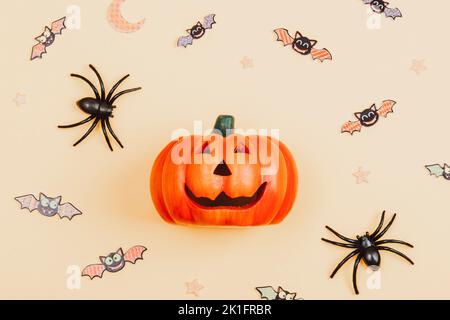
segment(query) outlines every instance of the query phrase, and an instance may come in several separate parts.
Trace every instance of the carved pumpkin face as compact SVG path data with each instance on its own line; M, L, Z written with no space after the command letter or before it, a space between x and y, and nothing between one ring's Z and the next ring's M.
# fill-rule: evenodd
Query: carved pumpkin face
M208 136L195 136L183 137L170 143L158 156L153 167L151 177L151 192L153 201L162 218L168 222L178 224L224 226L251 226L273 224L280 222L287 215L293 204L297 188L297 175L295 162L287 148L280 142L270 137L254 136L245 136L234 134L224 134L224 129L232 129L233 118L229 116L220 116L215 127L219 131Z

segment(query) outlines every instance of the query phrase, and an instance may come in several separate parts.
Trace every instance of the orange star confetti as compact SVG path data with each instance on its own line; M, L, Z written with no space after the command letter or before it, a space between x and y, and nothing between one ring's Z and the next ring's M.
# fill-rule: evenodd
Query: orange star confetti
M368 183L368 179L367 178L370 173L369 171L365 171L360 167L357 169L359 170L352 174L356 179L356 183L359 184L364 183Z
M186 282L186 286L187 290L186 289L186 294L191 294L197 297L199 297L199 291L203 289L205 287L199 283L197 279L196 279L190 282Z

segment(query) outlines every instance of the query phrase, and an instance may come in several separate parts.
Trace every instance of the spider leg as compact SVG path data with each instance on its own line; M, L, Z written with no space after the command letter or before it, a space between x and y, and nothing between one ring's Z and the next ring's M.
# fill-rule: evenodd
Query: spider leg
M83 80L90 85L90 86L94 92L97 99L100 99L100 96L97 89L95 87L88 79L83 76L76 74L71 74L72 77L75 77Z
M360 294L359 293L357 286L357 278L356 280L357 273L357 269L361 260L361 255L358 255L358 256L355 261L353 271L353 287L356 294Z
M414 265L414 262L408 257L402 253L392 248L388 247L381 246L377 248L379 249L377 250L382 250L391 252L400 256L409 262Z
M338 246L348 248L356 248L358 247L354 244L347 244L333 241L323 238L320 239L328 243Z
M332 227L326 226L327 229L334 234L339 238L347 242L353 243L357 243L357 240L354 240L344 236L340 234L331 228Z
M73 144L73 146L75 146L82 142L87 136L91 133L98 123L100 119L98 118L96 118L94 122L88 130L78 141Z
M101 121L101 125L104 136L109 147L112 152L113 150L113 149L110 142L106 129L105 125L105 121L102 117Z
M129 89L122 91L113 96L110 101L110 104L113 104L116 99L125 94L140 90L143 89L140 87L136 87L138 88Z
M72 124L68 125L59 125L58 128L71 128L79 126L88 122L95 118L95 115L92 115L87 118L77 123Z
M375 241L379 239L386 233L393 223L395 219L396 215L397 214L394 214L390 221L382 231L373 238Z
M101 90L101 99L104 100L105 96L105 90L104 83L99 73L94 66L90 64L89 67L93 70L97 77L98 78Z
M128 78L130 76L129 74L125 76L116 83L111 89L108 94L106 98L106 101L109 101L112 96L114 92L124 80Z
M112 128L108 117L107 119L106 117L105 122L107 127L109 131L118 144L122 147L120 148L124 148L122 144L114 132Z
M396 244L402 244L408 246L412 248L414 247L413 245L404 241L392 239L388 239L384 240L375 242L376 245L387 244L395 243Z
M369 236L371 237L375 237L381 229L383 225L385 216L385 211L382 212L382 213L380 222L378 226L374 232Z
M333 278L334 276L343 265L350 259L357 254L358 254L359 250L357 249L356 249L348 255L339 263L330 276L330 278Z

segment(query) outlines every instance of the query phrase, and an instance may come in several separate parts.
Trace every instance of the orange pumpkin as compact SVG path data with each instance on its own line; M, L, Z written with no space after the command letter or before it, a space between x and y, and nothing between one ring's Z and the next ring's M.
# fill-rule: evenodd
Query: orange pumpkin
M287 148L279 141L271 137L253 135L245 136L234 133L234 118L230 116L218 116L213 133L208 136L190 135L169 143L158 156L153 166L150 181L150 188L152 199L157 210L163 219L170 223L188 225L227 226L254 226L280 223L292 208L297 190L297 173L295 161Z

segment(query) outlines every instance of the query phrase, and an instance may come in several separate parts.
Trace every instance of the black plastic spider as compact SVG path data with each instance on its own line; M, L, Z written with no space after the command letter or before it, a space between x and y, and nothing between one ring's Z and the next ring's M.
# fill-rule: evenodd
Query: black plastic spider
M405 245L413 248L413 245L403 241L390 239L386 240L379 240L386 233L393 223L396 216L396 214L394 214L391 220L381 232L380 231L384 223L385 211L383 211L380 222L375 231L371 234L367 233L363 236L356 236L356 239L350 239L340 234L328 226L325 227L339 238L347 242L348 243L341 243L322 238L323 241L342 247L355 249L339 263L330 276L331 279L345 263L354 256L357 255L354 265L353 272L353 287L356 294L359 294L356 282L356 276L359 263L363 260L365 264L375 270L379 268L381 261L381 257L379 251L383 250L391 252L400 256L412 264L415 264L412 260L402 253L390 247L382 246L384 244L392 243Z
M95 72L100 84L101 96L95 86L85 77L77 74L71 74L72 77L80 78L81 79L88 83L94 92L96 98L86 97L77 102L78 107L84 112L91 115L89 117L79 122L70 125L58 126L58 128L71 128L82 125L91 121L95 121L94 122L84 135L76 142L75 142L73 146L77 145L85 139L93 130L100 121L101 123L103 133L110 150L113 151L106 129L108 129L111 134L118 144L123 148L122 144L112 129L110 124L109 117L113 117L112 113L115 106L113 105L116 99L125 94L136 91L141 89L141 87L124 90L118 93L113 96L114 92L125 79L129 77L129 74L120 79L111 89L107 95L106 95L103 81L100 75L93 65L88 66Z

